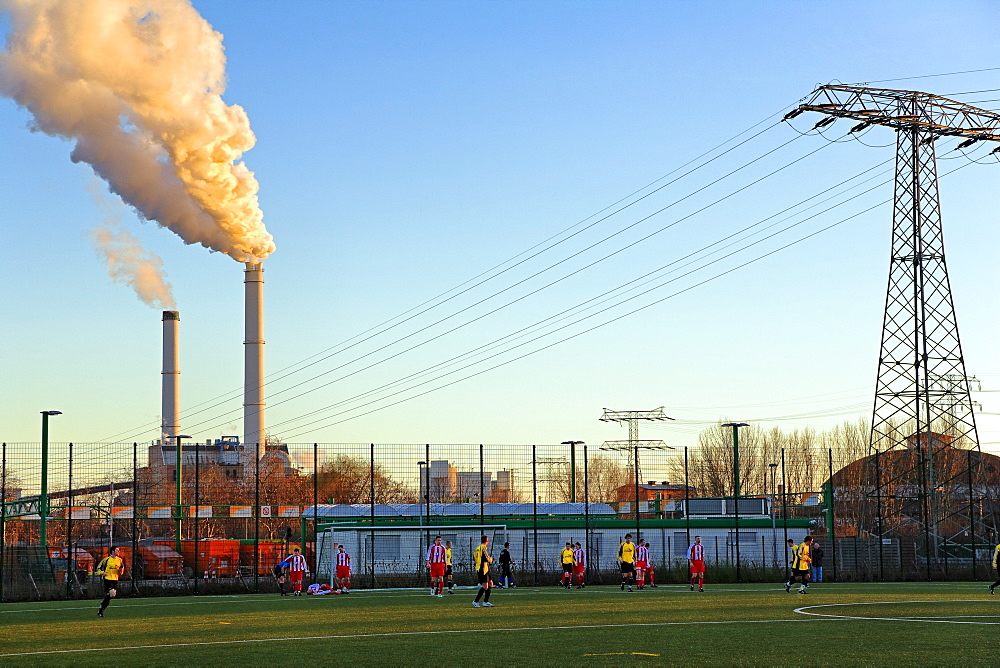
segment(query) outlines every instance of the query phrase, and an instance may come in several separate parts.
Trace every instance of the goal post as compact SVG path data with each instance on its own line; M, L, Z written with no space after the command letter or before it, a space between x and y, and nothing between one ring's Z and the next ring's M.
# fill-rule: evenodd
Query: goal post
M448 540L452 541L452 563L455 583L459 586L477 584L471 556L485 534L489 539L490 553L496 561L507 535L507 526L503 524L477 525L387 526L368 526L327 524L320 526L317 535L317 578L333 584L336 546L343 545L351 557L351 572L352 584L375 588L421 587L430 584L425 560L427 549L437 535L441 535L443 544Z

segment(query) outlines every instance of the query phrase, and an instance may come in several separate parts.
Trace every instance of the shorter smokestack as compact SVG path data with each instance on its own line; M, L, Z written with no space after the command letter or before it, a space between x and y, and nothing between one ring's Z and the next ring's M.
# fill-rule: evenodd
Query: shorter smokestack
M162 369L161 418L161 444L176 444L176 437L180 432L179 399L179 311L163 311L162 315L163 331L162 351L163 359Z

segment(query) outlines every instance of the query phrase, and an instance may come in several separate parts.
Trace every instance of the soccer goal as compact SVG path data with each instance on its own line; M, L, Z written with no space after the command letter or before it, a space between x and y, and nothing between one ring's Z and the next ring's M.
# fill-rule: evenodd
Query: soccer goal
M437 535L441 535L443 544L447 541L452 541L452 564L455 582L458 586L475 584L476 580L472 560L473 550L480 544L482 535L488 536L491 555L496 559L507 535L507 525L473 525L345 527L330 525L321 528L317 535L317 577L332 583L335 545L344 545L351 558L351 573L354 586L379 588L426 586L429 577L425 563L427 549Z

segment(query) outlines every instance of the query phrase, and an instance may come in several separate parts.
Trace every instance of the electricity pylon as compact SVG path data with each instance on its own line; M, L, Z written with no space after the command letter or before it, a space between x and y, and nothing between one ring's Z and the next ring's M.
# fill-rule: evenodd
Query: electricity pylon
M616 451L627 450L629 459L629 467L633 470L637 486L641 477L638 456L638 449L673 449L662 440L638 439L638 424L640 420L649 421L655 421L674 420L663 413L664 406L648 411L615 411L605 408L599 421L627 423L629 431L629 440L619 440L605 441L599 449Z
M828 84L815 90L808 101L787 115L786 120L808 110L828 115L816 127L831 124L837 117L860 121L849 131L853 133L877 124L895 129L897 136L891 255L869 449L879 489L878 534L912 535L914 524L923 529L929 574L931 556L937 556L943 529L945 543L954 532L957 516L966 510L970 528L975 528L971 464L973 457L955 449L979 450L977 430L946 265L934 143L942 137L963 137L958 150L981 141L1000 141L1000 114L923 92ZM899 500L898 491L908 489L909 502L898 503L885 524L882 512L883 485L889 485L889 496ZM952 494L959 480L969 493L961 501ZM871 526L858 528L876 533Z

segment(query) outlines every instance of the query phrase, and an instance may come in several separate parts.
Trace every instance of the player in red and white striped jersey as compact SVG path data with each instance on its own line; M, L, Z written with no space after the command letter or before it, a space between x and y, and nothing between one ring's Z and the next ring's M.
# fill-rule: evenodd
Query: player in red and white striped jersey
M346 551L344 545L338 545L338 551L335 555L336 565L336 580L338 591L347 594L350 589L350 571L351 557Z
M655 570L651 559L647 562L647 567L644 574L646 581L646 583L649 587L656 588L655 579ZM645 544L646 549L651 551L652 549L651 543L647 540Z
M443 584L446 571L446 564L447 560L445 547L442 544L442 537L438 535L434 538L434 543L430 545L427 552L426 563L430 573L431 581L431 595L441 597L443 589Z
M648 550L644 539L639 539L636 551L636 558L635 567L637 588L641 590L644 586L645 578L645 572L648 567Z
M690 567L690 588L693 592L696 581L698 583L699 591L703 592L705 568L704 561L704 547L701 543L701 536L695 536L694 543L689 547L687 555Z
M577 588L583 588L585 585L584 581L585 577L586 563L586 553L580 542L576 542L574 548L574 577L577 584Z
M285 559L288 563L289 579L292 585L293 592L295 596L302 596L302 588L303 576L309 572L307 563L299 548L294 548L293 553Z

